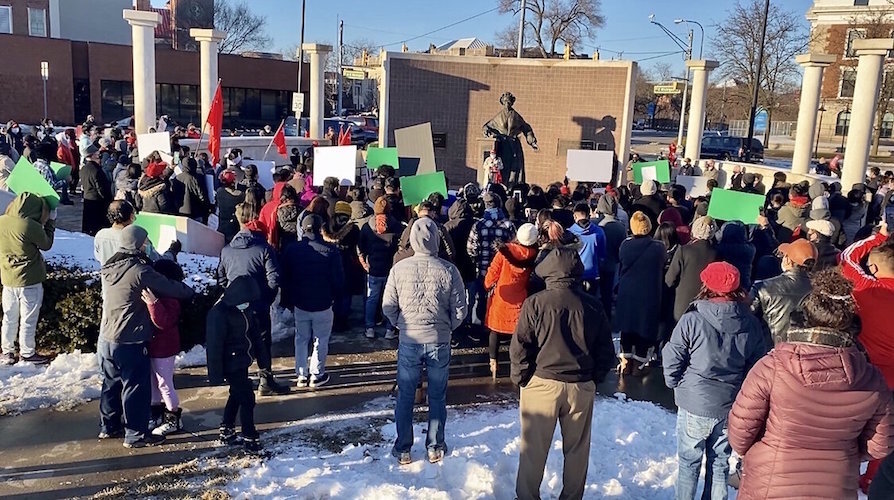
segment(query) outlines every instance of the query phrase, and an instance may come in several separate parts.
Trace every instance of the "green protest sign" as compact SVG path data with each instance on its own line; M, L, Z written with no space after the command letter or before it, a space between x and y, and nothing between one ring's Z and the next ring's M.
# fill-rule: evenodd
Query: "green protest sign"
M50 166L58 179L62 180L66 179L70 177L71 171L71 166L64 164L56 162L50 162Z
M723 221L740 221L746 224L756 224L761 210L765 204L765 196L716 188L712 190L708 211L708 215L713 218Z
M671 182L670 175L670 166L668 160L658 160L660 161L632 163L632 165L634 176L634 182L640 186L644 181L643 168L647 169L647 173L646 178L649 179L653 177L650 173L652 168L654 168L654 180L655 180L662 184Z
M394 167L396 171L399 166L398 151L396 147L386 148L377 148L369 148L367 151L367 156L366 160L368 169L372 170L376 170L383 165L388 165Z
M427 199L430 194L437 192L446 197L447 193L446 180L443 172L434 172L436 173L425 174L403 177L400 180L404 203L407 205L415 205Z
M157 250L164 251L178 237L177 232L178 218L175 216L142 212L137 215L135 219L134 224L146 230L150 241Z
M54 209L58 206L60 198L58 194L55 190L28 160L23 156L19 160L12 172L7 179L7 185L14 193L19 194L27 192L39 195L45 199L50 209Z

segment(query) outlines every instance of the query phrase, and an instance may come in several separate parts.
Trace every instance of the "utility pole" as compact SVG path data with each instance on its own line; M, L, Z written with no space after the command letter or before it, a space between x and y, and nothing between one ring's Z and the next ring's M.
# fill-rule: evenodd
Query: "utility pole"
M298 92L301 100L301 104L295 112L297 124L298 135L301 136L301 116L302 112L299 110L303 108L303 101L304 95L301 88L302 80L303 56L303 49L305 30L305 14L306 0L302 0L301 7L300 32L299 46L297 51L298 63Z
M758 103L759 94L761 86L762 67L764 60L765 41L770 3L770 0L766 0L762 22L760 40L755 78L753 82L754 87L751 106L748 129L746 137L747 141L745 148L745 162L751 161L751 142L753 139Z
M678 133L677 144L678 148L682 146L687 103L688 93L688 85L690 81L690 71L687 65L686 78L682 99L680 117L680 121ZM694 34L691 28L688 33L688 46L686 56L687 61L692 59L693 43L693 38Z
M41 75L43 83L43 115L44 119L48 119L47 83L49 75L48 62L45 61L40 63L41 71Z
M517 51L517 58L523 58L524 42L524 34L526 11L526 0L520 0L521 5L519 31Z
M338 48L337 91L337 105L336 116L340 116L343 108L343 79L342 72L344 48L343 41L344 24L342 19L339 22Z

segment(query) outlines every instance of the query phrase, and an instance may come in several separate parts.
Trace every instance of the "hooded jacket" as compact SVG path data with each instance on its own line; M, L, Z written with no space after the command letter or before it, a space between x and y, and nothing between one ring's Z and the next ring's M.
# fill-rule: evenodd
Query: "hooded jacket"
M477 276L474 262L468 251L467 245L471 231L476 221L474 217L473 210L465 199L457 199L450 207L448 211L449 220L445 223L444 227L454 243L455 251L455 258L454 262L459 270L464 282L469 282L474 281Z
M757 317L762 319L767 325L772 338L772 343L768 343L768 347L785 339L785 334L790 325L790 314L800 309L800 304L812 288L809 276L806 269L796 267L770 279L755 282L750 293L752 311Z
M740 276L740 286L747 291L751 286L751 273L756 250L754 246L747 241L746 229L744 225L735 221L724 223L717 235L718 242L715 247L718 260L726 262L736 267Z
M466 315L467 301L464 284L457 268L452 264L436 256L439 245L438 226L432 219L422 218L415 222L409 239L415 255L395 264L389 274L383 297L383 314L400 330L400 343L417 344L441 344L449 342L453 331L460 326Z
M216 276L218 285L226 288L240 276L249 276L254 280L260 292L257 305L269 307L274 301L280 281L279 274L279 268L274 250L266 241L262 233L256 233L246 229L240 231L229 244L222 249Z
M166 358L177 355L180 351L180 340L179 323L181 308L179 300L169 297L160 298L154 303L148 305L149 314L155 328L149 347L149 357L154 358Z
M199 218L207 216L209 204L204 185L204 179L200 180L195 166L190 166L191 161L183 162L182 172L174 177L171 185L174 199L180 215L191 218Z
M176 205L174 204L168 182L161 177L149 177L145 175L139 179L137 194L135 198L136 208L140 211L151 213L170 214L174 214L177 212Z
M107 203L111 202L113 196L110 179L105 173L97 162L92 161L86 161L80 171L80 181L83 191L83 199L91 201L101 201Z
M142 291L150 288L159 298L190 299L194 291L182 282L170 280L154 270L148 257L140 251L121 250L102 266L100 273L102 285L102 318L100 328L100 337L111 343L128 344L147 342L152 338L155 328L147 306L141 298Z
M514 333L523 302L527 297L528 284L534 265L538 249L524 246L517 242L512 242L507 245L500 247L488 270L484 280L484 286L486 290L491 290L488 300L485 324L487 328L497 333L510 334Z
M881 459L894 449L894 421L891 414L891 395L880 373L868 363L864 354L856 347L836 347L800 342L784 342L759 361L748 374L729 415L728 429L730 446L744 458L744 469L738 495L739 499L783 499L788 498L835 499L857 498L857 487L861 461L867 458Z
M237 205L243 202L245 198L245 193L235 188L220 187L215 194L215 198L218 214L218 231L224 235L225 243L228 244L239 230L239 224L235 214Z
M256 303L260 298L260 292L254 280L247 276L236 278L209 312L207 317L206 330L207 367L209 380L212 385L220 385L228 374L247 369L253 362L253 345L260 345L261 340L259 333L261 329L253 308L238 308L239 305Z
M669 222L673 224L680 244L684 245L689 243L691 239L690 227L684 223L682 215L679 209L675 207L669 207L661 212L658 217L658 224Z
M701 300L693 303L691 308L680 319L673 331L671 338L662 350L665 384L674 389L676 405L691 413L708 418L725 419L748 371L767 351L761 326L744 303L725 301L720 302Z
M431 216L427 217L435 221L438 227L439 243L438 257L453 263L454 262L456 250L455 251L454 243L446 229ZM413 224L419 218L414 218L403 231L399 239L397 251L394 256L394 264L413 255L414 252L410 244L410 235Z
M338 249L333 245L323 241L322 236L306 233L301 240L289 244L282 253L282 293L280 303L282 307L289 309L295 308L308 312L324 311L332 307L333 299L340 295L343 288L345 279L341 257Z
M597 225L592 223L589 219L583 219L572 224L568 231L576 236L580 242L579 255L584 266L584 271L581 279L592 280L599 279L600 264L604 261L607 255L606 242L606 237L602 228Z
M45 202L40 196L30 193L22 193L15 198L6 209L5 215L0 216L0 282L7 287L23 287L42 283L47 277L46 265L41 252L49 250L54 243L55 220L46 220L47 207Z
M375 224L375 217L371 218L361 229L357 247L358 254L367 261L369 268L368 274L372 277L387 277L392 267L394 255L397 249L401 228L400 222L389 216L387 220L386 229L383 234L376 233Z
M791 199L778 210L777 221L778 226L777 233L777 237L780 242L791 242L794 231L801 227L807 221L811 206L806 197L796 197Z
M511 369L511 379L516 385L525 386L534 375L546 379L573 383L593 381L598 384L615 364L616 360L611 330L600 302L582 291L577 286L584 270L577 251L567 248L556 248L536 268L537 274L543 277L546 283L546 289L527 298L523 304L510 347Z

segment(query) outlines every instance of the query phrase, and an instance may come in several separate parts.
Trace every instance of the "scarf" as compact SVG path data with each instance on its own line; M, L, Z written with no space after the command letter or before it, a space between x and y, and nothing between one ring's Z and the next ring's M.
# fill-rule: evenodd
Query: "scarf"
M381 235L385 233L387 228L387 214L379 214L375 216L375 227L376 233Z

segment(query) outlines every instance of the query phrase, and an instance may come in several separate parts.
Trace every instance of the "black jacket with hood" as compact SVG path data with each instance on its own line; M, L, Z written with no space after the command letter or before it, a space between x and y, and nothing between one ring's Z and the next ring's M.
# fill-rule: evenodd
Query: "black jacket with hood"
M295 308L309 312L325 311L331 307L335 298L341 295L344 285L344 272L340 252L336 246L323 241L323 237L307 232L301 240L289 244L282 253L283 271L281 306L288 309Z
M274 301L279 283L279 268L274 250L267 242L263 234L254 233L246 229L240 231L229 244L222 249L219 265L216 276L219 285L226 288L237 278L241 276L249 276L254 280L260 291L258 305L269 307Z
M448 211L449 220L445 223L444 228L453 242L455 251L454 262L458 269L465 283L473 281L477 278L477 273L474 261L469 255L466 248L470 233L476 222L473 211L466 200L462 199L457 199L451 206Z
M190 159L182 165L183 171L174 177L171 184L174 199L180 215L191 218L199 218L207 216L209 205L204 186L204 180L199 178L194 161Z
M578 286L584 268L576 251L567 248L555 248L536 268L537 274L543 277L546 283L546 289L527 298L522 307L510 348L512 382L524 387L534 375L546 379L570 382L602 381L609 370L613 368L616 360L610 327L600 301L584 293Z
M172 194L168 183L163 177L149 177L144 175L139 181L137 193L135 197L136 207L141 212L165 214L176 214L177 210L172 198Z
M252 346L261 342L259 335L260 329L254 310L250 307L237 307L243 304L250 304L260 299L260 292L254 280L247 276L240 276L233 281L216 304L212 307L207 316L206 333L207 367L209 380L212 385L218 385L222 383L227 374L247 369L253 363Z

